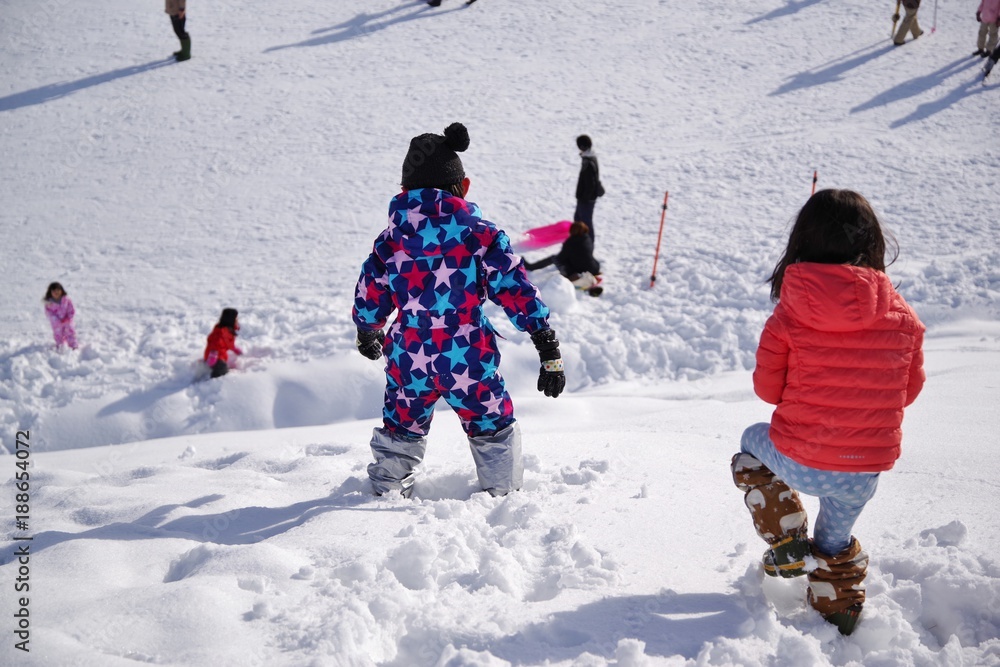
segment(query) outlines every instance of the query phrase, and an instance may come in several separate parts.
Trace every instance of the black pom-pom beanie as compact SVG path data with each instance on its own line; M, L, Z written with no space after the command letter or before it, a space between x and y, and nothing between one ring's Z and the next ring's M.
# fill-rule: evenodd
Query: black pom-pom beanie
M463 152L468 148L470 141L468 131L462 123L454 122L446 128L443 135L428 133L412 138L402 168L402 187L408 190L429 187L442 189L461 182L465 176L463 165L457 153Z

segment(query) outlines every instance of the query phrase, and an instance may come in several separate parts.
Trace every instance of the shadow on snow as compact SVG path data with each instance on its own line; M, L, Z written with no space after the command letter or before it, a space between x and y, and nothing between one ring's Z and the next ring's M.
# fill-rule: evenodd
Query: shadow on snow
M823 0L789 0L787 5L745 22L745 25L750 25L762 22L776 19L796 13L801 10L813 5L817 4Z
M979 61L963 57L933 72L913 78L899 84L863 103L852 108L851 113L856 113L887 105L919 95L941 86L950 78L977 66ZM890 127L895 128L917 120L922 120L949 107L967 96L977 94L984 90L977 77L962 83L942 98L921 104L910 114L890 124Z
M426 4L425 0L417 0L377 13L361 13L354 18L340 24L326 28L316 30L311 34L320 35L297 43L276 46L265 49L265 53L296 47L322 46L368 35L400 23L426 18L464 9L466 5L446 10L436 10ZM380 20L407 9L415 10L405 14L382 20Z
M817 69L812 69L796 74L769 95L774 96L782 95L793 91L834 82L842 80L844 74L889 52L895 48L890 44L885 46L881 39L877 42L835 59L821 66Z
M105 406L97 413L97 417L106 417L120 413L139 413L143 412L169 396L193 386L195 378L187 378L175 377L160 382L149 388L134 391L123 397Z
M727 638L736 639L748 636L752 631L751 615L737 594L705 593L681 594L668 589L658 594L607 598L553 615L546 621L531 625L516 634L502 638L485 640L480 637L445 637L438 640L489 653L514 665L532 665L576 661L584 652L614 661L619 640L629 638L645 642L645 655L660 657L682 656L687 659L696 658L705 643ZM396 659L383 667L401 667L409 663L425 649L428 638L416 631L401 639Z
M300 502L283 507L249 506L212 514L187 515L165 522L168 515L180 508L195 509L220 500L225 496L215 494L197 498L188 502L162 505L132 522L117 522L76 533L60 531L48 531L36 534L30 544L32 555L48 547L78 539L125 541L151 539L184 539L222 545L245 545L254 544L286 532L305 523L314 517L331 511L349 509L359 511L408 511L406 506L390 507L380 504L369 507L361 507L375 499L366 489L366 482L356 478L349 478L328 496ZM0 566L13 561L14 545L13 541L0 559Z
M48 85L0 98L0 112L46 103L64 97L81 90L119 79L147 72L176 62L173 56L140 65L131 66L87 77L74 81Z

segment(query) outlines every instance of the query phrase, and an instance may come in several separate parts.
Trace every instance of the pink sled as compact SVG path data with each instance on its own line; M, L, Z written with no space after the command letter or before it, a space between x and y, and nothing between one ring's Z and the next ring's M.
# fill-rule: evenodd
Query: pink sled
M563 243L568 238L572 221L564 220L548 225L529 229L512 241L514 248L520 252L539 249Z

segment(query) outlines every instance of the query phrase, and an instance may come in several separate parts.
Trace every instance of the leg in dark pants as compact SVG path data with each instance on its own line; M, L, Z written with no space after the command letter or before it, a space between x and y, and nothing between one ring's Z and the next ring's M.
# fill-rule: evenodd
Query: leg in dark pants
M589 228L589 235L592 241L594 240L593 214L596 202L596 200L582 200L578 199L576 209L574 213L574 221L581 221L586 223Z
M535 262L524 261L525 270L532 271L547 267L555 263L557 259L558 255L552 255Z
M183 61L191 58L190 54L191 42L190 37L185 28L186 17L178 15L171 15L170 18L173 29L181 44L181 49L173 54L178 61Z
M984 76L988 76L998 61L1000 61L1000 45L998 45L988 57L984 67Z

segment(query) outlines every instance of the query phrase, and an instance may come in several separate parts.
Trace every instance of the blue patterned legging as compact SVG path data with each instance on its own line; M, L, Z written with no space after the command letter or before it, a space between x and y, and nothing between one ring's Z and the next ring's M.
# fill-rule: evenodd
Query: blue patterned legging
M879 474L827 471L804 466L778 452L769 437L770 423L757 423L747 428L742 435L741 451L750 454L759 460L779 478L795 490L820 499L820 509L814 525L814 541L818 549L825 554L835 555L850 546L852 529L860 513L876 491Z

